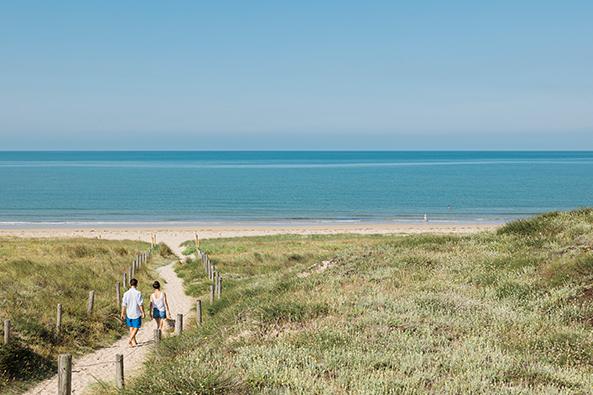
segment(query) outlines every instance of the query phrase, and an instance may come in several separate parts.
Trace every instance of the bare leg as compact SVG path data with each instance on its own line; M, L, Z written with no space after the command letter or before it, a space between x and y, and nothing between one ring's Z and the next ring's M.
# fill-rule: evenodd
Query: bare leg
M130 334L131 336L131 341L130 339L131 345L133 347L137 346L136 335L139 329L140 328L131 328Z
M129 339L128 343L132 348L133 344L135 335L133 332L133 329L135 328L129 327Z
M161 329L161 320L160 318L156 318L155 316L156 327L157 329Z

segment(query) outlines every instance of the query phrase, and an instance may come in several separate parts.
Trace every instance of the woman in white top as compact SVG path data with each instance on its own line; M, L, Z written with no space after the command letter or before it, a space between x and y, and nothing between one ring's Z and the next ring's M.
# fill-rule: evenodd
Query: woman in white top
M154 318L156 322L157 329L163 330L164 323L166 318L170 318L170 310L167 298L166 293L160 290L160 284L157 280L153 284L154 291L150 298L150 311L151 319Z

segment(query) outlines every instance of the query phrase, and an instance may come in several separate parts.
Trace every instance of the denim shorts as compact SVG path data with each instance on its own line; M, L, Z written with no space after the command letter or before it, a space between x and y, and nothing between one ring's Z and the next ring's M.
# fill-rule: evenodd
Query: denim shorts
M126 317L126 325L129 327L136 328L140 328L142 324L142 319L140 318L132 318Z
M160 311L156 308L153 308L153 318L157 318L161 319L166 318L166 311Z

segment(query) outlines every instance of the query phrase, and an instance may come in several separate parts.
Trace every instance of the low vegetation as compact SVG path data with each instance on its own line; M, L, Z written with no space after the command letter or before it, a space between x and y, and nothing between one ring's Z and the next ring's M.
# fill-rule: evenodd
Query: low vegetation
M149 360L144 374L127 387L126 393L420 393L591 393L593 378L593 209L562 213L552 213L504 225L498 231L466 236L287 236L208 240L202 246L224 274L224 299L208 305L204 325L177 338L166 339L158 350L158 363ZM188 292L206 301L207 282L200 261L179 266L179 274L185 278ZM193 248L188 241L187 253Z
M122 281L122 273L128 269L136 254L147 249L149 244L136 241L116 241L81 239L42 239L0 238L0 276L2 283L0 290L0 320L11 319L13 337L8 345L0 345L0 392L16 393L36 380L55 374L57 355L62 352L82 353L109 343L121 335L123 328L119 320L115 295L115 281ZM62 330L60 334L55 333L57 303L63 304ZM92 315L88 317L86 311L88 292L95 289L95 302ZM144 267L137 275L143 285L153 276Z

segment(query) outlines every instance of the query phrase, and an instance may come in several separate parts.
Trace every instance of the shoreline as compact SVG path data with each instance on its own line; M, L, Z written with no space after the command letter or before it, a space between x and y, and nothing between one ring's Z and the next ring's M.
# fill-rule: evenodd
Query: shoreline
M187 240L193 240L196 232L200 239L244 237L249 236L265 236L285 234L304 235L359 234L367 235L374 234L392 234L401 235L426 233L431 234L468 234L495 230L502 224L453 224L429 223L399 224L363 224L359 223L337 224L293 225L280 226L276 225L250 225L242 223L220 225L198 226L174 226L166 225L132 227L134 226L54 227L20 228L0 229L0 237L12 237L35 238L51 237L56 238L92 238L116 240L124 239L149 241L151 234L156 233L158 242L177 245Z
M54 221L42 222L36 222L0 221L0 231L23 230L62 229L170 229L223 228L284 228L357 226L362 227L411 227L432 225L437 226L499 226L513 220L505 219L495 220L491 219L477 220L451 220L431 219L427 222L416 219L412 220L384 221L347 220L285 221L213 221L204 222L180 221L112 222L108 221L92 222L79 221L65 222Z

